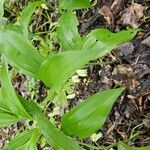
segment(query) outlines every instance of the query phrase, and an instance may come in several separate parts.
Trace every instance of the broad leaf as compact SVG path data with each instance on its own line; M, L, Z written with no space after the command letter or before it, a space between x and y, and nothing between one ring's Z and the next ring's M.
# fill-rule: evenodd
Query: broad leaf
M150 150L150 146L140 147L133 147L132 145L132 147L125 144L121 142L118 142L118 150Z
M6 144L5 150L37 150L36 143L38 139L38 134L39 136L38 128L37 130L36 128L31 130L27 131L22 132L24 133L19 133L14 139L13 138L7 146Z
M125 89L123 88L117 88L119 89L115 89L107 90L97 93L81 103L75 107L73 109L63 116L62 121L62 129L66 135L74 135L80 137L88 137L97 131L97 130L102 128L104 123L107 118L108 114L109 114L114 103L118 97L122 92Z
M8 107L11 111L13 113L17 115L18 117L23 118L31 118L30 115L29 115L21 104L15 92L11 83L11 82L8 72L8 68L7 63L3 63L1 71L1 75L2 87L2 97L5 99L3 99L5 102L3 106L4 107L4 105L7 106L7 107L5 107L7 111L8 109L6 108Z
M93 35L95 38L101 42L109 45L114 44L119 44L123 42L127 42L127 41L132 39L135 36L136 32L140 30L141 29L133 29L123 30L120 32L114 33L109 31L108 29L100 28L101 29L96 29L92 31L91 32L89 35Z
M26 39L28 35L28 26L32 15L35 11L36 7L40 5L46 1L43 0L41 1L33 2L29 2L28 6L26 6L24 10L23 9L22 14L20 18L20 26L22 30L23 34L23 35Z
M19 122L20 119L18 117L11 115L13 114L9 114L2 112L0 112L0 127L6 127L15 123ZM1 111L1 110L0 109L0 111Z
M30 43L28 40L24 39L21 35L15 32L7 30L1 30L0 33L0 48L1 52L5 57L10 64L14 67L18 69L25 74L29 75L33 77L38 78L38 74L39 68L42 63L44 59Z
M60 89L67 80L74 74L76 70L81 68L85 65L90 61L96 59L96 58L105 56L107 54L114 48L119 44L127 41L134 37L137 31L138 30L133 30L123 31L119 33L112 33L109 31L105 29L101 29L99 34L102 33L99 36L95 35L95 31L92 31L85 39L82 45L81 51L73 51L63 52L59 54L56 54L47 58L43 63L40 68L39 75L40 79L44 81L46 85L55 89L55 91L59 91ZM105 42L105 39L108 37L113 40L113 39L116 35L118 38L112 43ZM120 41L118 34L124 37ZM103 34L103 30L105 33L107 34Z
M78 21L75 14L72 12L68 11L63 14L59 20L58 24L59 24L57 31L58 39L59 37L62 46L64 50L78 50L78 48L81 43L81 38L79 33L78 32L78 27L77 29L78 23Z
M95 51L91 52L84 51L86 52L78 51L69 51L67 52L63 52L59 54L54 55L47 58L42 65L40 69L40 78L50 87L54 87L58 88L59 86L63 84L74 74L76 70L84 66L90 60L94 59L94 57L99 53Z
M59 7L60 9L73 10L78 9L89 8L90 6L90 0L68 0L70 1L66 0L60 0L59 3Z
M116 46L125 42L127 42L133 38L139 30L140 29L133 29L123 30L119 32L115 33L111 32L107 29L103 28L99 28L99 29L92 30L88 35L83 37L82 40L81 44L80 47L81 45L81 50L88 50L101 49L106 48L107 50L107 47L111 47L112 45L112 47Z
M54 149L59 150L81 150L81 149L78 144L77 144L72 140L56 128L54 124L50 122L51 121L47 119L40 109L34 102L31 102L24 100L21 96L20 99L22 103L26 109L31 115L35 116L40 129L40 131L46 139L47 141Z

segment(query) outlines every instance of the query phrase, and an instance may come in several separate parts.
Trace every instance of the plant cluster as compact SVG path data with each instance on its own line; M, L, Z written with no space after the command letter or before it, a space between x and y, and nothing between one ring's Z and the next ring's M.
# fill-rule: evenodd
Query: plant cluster
M8 143L5 147L6 150L36 150L37 148L36 144L41 136L45 138L48 144L53 148L57 150L79 150L83 149L78 143L71 138L72 136L76 137L85 138L90 136L97 131L102 128L108 116L115 101L125 89L124 87L106 90L101 92L99 92L88 98L65 114L62 118L61 127L57 128L45 115L43 111L47 103L53 100L53 99L63 88L71 76L75 74L76 70L82 68L91 61L109 54L116 46L132 39L136 34L138 30L136 29L129 29L117 33L113 33L106 29L101 29L103 28L92 30L87 36L81 36L78 31L78 22L74 10L77 9L90 8L90 0L60 0L59 5L59 10L61 10L62 14L58 22L57 30L57 34L61 47L61 52L47 56L43 55L33 46L29 40L29 35L28 26L32 15L37 7L46 3L44 1L40 1L29 3L27 7L22 12L19 23L17 23L1 26L0 33L1 68L0 73L1 86L0 91L0 127L5 127L18 122L21 120L28 120L36 122L36 126L19 134ZM40 80L44 82L46 86L50 88L50 91L43 104L38 106L33 100L27 100L17 93L13 88L9 74L8 64L24 74ZM118 142L118 150L126 150L128 149L137 150L140 148L129 147L122 142ZM0 18L2 18L4 10L3 8L4 0L0 1ZM149 146L144 148L140 150L148 150ZM107 147L102 149L109 149Z

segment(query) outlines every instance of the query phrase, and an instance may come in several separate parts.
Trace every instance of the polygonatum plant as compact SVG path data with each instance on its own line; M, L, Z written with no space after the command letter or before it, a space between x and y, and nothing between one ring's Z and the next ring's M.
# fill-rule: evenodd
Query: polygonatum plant
M68 112L62 117L61 125L60 129L50 121L43 112L43 109L34 102L34 100L27 100L16 92L13 87L9 73L8 64L20 72L42 81L51 89L47 99L49 101L53 101L53 95L57 95L71 76L75 74L76 70L82 68L91 61L106 55L119 44L129 41L135 36L138 30L134 29L125 30L117 33L113 33L106 29L98 29L92 30L87 36L81 36L78 31L78 21L74 12L70 11L71 10L90 7L90 1L88 0L81 1L77 0L72 1L60 0L60 8L69 10L63 13L58 22L57 34L60 41L61 48L61 52L45 57L41 55L28 39L28 25L33 12L35 11L35 8L43 3L43 1L30 3L23 11L21 17L19 25L11 24L0 29L0 41L1 63L0 78L1 82L0 95L0 127L5 127L23 120L34 121L36 126L16 135L5 147L6 150L37 150L37 143L41 136L45 138L47 142L53 149L60 150L82 150L83 148L79 145L77 141L73 140L72 136L84 138L90 136L98 130L102 128L113 105L116 100L124 90L126 88L118 88L105 90L97 93L83 101ZM119 150L130 149L122 143L118 143Z

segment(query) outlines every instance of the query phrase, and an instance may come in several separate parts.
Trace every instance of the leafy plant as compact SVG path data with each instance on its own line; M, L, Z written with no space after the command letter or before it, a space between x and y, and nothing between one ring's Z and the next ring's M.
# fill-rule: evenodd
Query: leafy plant
M70 20L74 22L77 22L77 20L75 16L71 11L64 13L60 19L60 25L58 28L58 32L64 33L62 34L58 34L62 47L63 45L64 51L64 52L50 56L47 58L45 60L42 64L39 70L39 76L42 81L48 86L52 88L51 91L50 95L53 95L55 91L55 93L59 93L60 90L63 86L66 81L74 74L76 70L81 68L85 66L88 62L97 58L102 57L109 53L114 48L119 44L127 41L133 38L138 30L132 29L130 29L126 31L122 31L118 33L113 33L106 29L98 29L91 31L88 35L81 38L77 32L77 23L76 24L76 27L69 24L71 28L70 28L68 32L68 26L62 25L61 27L61 24L67 24L68 20ZM74 38L73 38L75 34L75 38L76 36L78 40L77 44L75 39ZM72 49L67 50L64 47L70 48ZM67 18L63 17L65 16L69 17ZM77 50L74 48L78 48Z
M20 97L20 99L22 103L26 109L30 114L36 118L37 124L38 122L40 132L41 132L46 139L49 144L54 148L59 150L63 149L68 150L72 149L76 150L80 150L81 149L77 144L64 134L56 128L54 124L49 121L42 112L41 110L33 101L29 102L24 99L25 98Z
M75 74L76 70L82 68L92 60L102 57L111 52L117 45L130 40L135 36L138 30L136 29L131 29L117 33L113 33L106 29L97 29L92 31L86 36L81 36L78 32L78 21L75 14L70 11L64 12L59 20L57 32L62 48L62 52L46 57L42 56L28 40L28 26L30 18L36 7L43 3L43 1L30 3L22 13L19 26L12 25L11 28L7 26L0 30L0 46L2 62L0 77L2 84L0 91L0 127L7 126L17 122L23 119L33 120L38 124L36 128L31 129L19 134L13 139L10 142L5 148L7 150L29 150L29 149L33 150L37 149L36 144L40 136L44 136L48 143L56 150L81 150L82 148L68 136L87 137L94 133L99 129L101 129L114 103L121 93L123 92L124 88L120 88L107 90L97 93L78 105L63 116L61 124L61 129L57 128L42 112L43 110L32 100L26 100L15 92L10 79L7 61L12 66L26 75L42 80L50 89L50 93L47 98L48 101L53 100L53 95L57 95L64 86L71 76ZM74 10L72 9L86 8L90 7L90 1L86 0L82 1L77 0L75 1L60 0L60 8L65 9ZM17 28L21 32L16 31Z

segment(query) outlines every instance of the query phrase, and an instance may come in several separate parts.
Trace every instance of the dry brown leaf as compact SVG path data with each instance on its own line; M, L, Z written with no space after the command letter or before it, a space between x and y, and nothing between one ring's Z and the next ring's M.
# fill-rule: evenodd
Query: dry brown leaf
M138 28L140 24L139 21L140 23L140 18L143 17L144 13L144 7L140 4L135 3L131 4L128 8L126 8L124 13L123 14L121 18L121 21L123 25L130 25L131 27Z
M124 1L125 0L114 0L113 4L111 5L111 9L113 13L114 14L120 13L119 12L122 8Z
M150 119L148 118L144 119L143 120L144 126L148 128L150 128Z
M129 77L132 76L133 76L133 70L130 66L126 65L118 65L117 68L117 72L121 74L123 74Z
M110 7L109 7L106 5L105 5L100 9L98 9L99 13L103 16L108 23L109 25L113 25L114 23L114 17L112 12L111 11Z
M142 41L142 45L143 44L150 47L150 36L147 37L147 38Z

